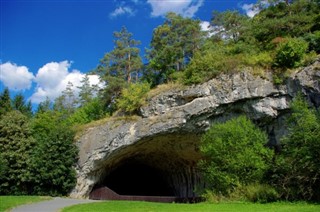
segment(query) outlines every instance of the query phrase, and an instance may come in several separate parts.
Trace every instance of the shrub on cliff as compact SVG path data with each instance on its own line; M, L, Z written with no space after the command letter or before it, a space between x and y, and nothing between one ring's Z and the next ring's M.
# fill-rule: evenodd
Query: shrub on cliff
M146 95L149 91L151 86L147 83L130 83L128 87L123 89L121 95L119 99L117 99L117 105L118 109L131 114L139 109L139 107L143 105L145 101Z
M280 43L276 51L276 54L274 60L274 64L276 67L287 68L292 68L300 66L305 54L308 47L308 43L302 39L298 38L290 38L285 40L285 41Z

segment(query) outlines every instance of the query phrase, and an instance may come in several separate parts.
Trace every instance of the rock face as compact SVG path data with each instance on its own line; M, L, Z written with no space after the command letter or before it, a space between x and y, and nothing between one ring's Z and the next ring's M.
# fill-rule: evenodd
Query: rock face
M172 195L180 197L194 197L196 189L201 189L204 185L196 165L201 157L198 150L198 146L201 134L212 124L230 119L241 114L246 114L259 126L268 132L271 145L278 145L280 137L285 133L285 126L284 117L288 115L289 103L298 92L302 92L314 106L319 107L320 103L320 61L291 75L284 85L273 85L271 74L262 77L253 75L246 71L233 74L225 74L200 85L167 91L148 99L147 104L140 109L141 116L130 118L113 118L104 123L86 130L77 142L80 150L78 163L76 168L77 172L77 184L70 196L77 198L87 198L94 187L107 186L119 193L133 195L142 190L147 191L141 195ZM139 167L138 171L127 167ZM161 189L160 194L152 191ZM161 183L161 188L156 186Z

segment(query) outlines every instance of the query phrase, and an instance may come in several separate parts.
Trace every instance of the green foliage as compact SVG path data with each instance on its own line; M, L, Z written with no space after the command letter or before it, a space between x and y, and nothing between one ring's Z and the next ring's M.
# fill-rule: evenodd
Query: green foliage
M315 51L311 51L304 55L303 61L303 65L306 66L311 65L317 60L318 56L316 52Z
M284 3L280 1L268 1L268 7L265 0L257 3L256 7L262 11L251 19L247 18L236 11L214 12L211 23L213 27L214 35L207 38L202 47L191 59L190 63L182 74L176 75L177 80L185 84L195 84L204 82L224 72L236 72L248 66L254 69L265 69L269 70L272 66L277 68L278 70L297 67L311 64L314 60L315 54L318 50L318 31L314 30L317 17L320 11L319 8L314 1L297 0L289 4ZM281 84L283 81L282 73L276 73L275 80L276 84ZM310 51L306 54L308 47Z
M314 1L298 0L289 5L284 3L278 2L276 4L272 4L268 7L260 8L263 10L253 18L249 26L250 35L252 35L260 44L264 48L269 48L269 44L274 38L281 37L299 37L303 35L307 32L310 32L314 26L316 16L319 14L319 9ZM260 1L264 4L266 1Z
M34 148L31 167L32 172L33 194L57 196L58 195L64 195L68 194L75 184L75 170L72 168L76 161L77 153L77 149L73 142L74 133L68 126L63 124L61 114L51 111L39 114L38 114L32 122L32 127L34 132L33 135L37 143L36 147Z
M94 94L97 92L94 87L90 85L90 80L89 75L86 74L84 78L81 81L81 86L78 87L80 91L79 92L79 98L78 103L82 106L88 103L89 102L91 102L94 97Z
M266 171L269 167L269 163L272 156L273 155L271 150L265 147L267 140L266 134L257 128L250 120L243 116L240 117L230 120L224 123L220 123L213 124L211 128L204 134L201 140L200 150L205 159L201 161L200 166L204 170L204 175L208 182L211 189L218 194L229 195L237 186L260 182Z
M108 81L106 88L101 91L100 94L100 98L105 109L109 114L112 114L117 108L115 99L118 99L121 95L122 90L126 87L127 84L126 81L122 78L110 76L107 76L106 79L107 83Z
M21 94L17 94L12 101L12 103L13 109L18 110L25 115L29 117L33 116L32 115L32 105L30 100L28 103L26 103L23 95Z
M133 81L138 81L139 77L142 67L142 62L141 58L139 54L140 50L136 46L140 44L140 41L134 40L132 37L132 33L128 32L126 28L123 26L120 32L114 32L114 41L115 47L112 51L108 53L100 60L100 65L96 68L95 72L100 75L100 79L105 83L106 87L100 92L100 96L102 101L106 109L110 114L116 110L115 100L120 97L122 89L129 83Z
M215 36L219 36L221 40L227 38L232 40L235 42L239 41L240 38L246 29L246 22L249 18L247 16L243 15L238 11L228 11L222 12L214 11L212 16L213 16L211 23L214 28Z
M276 51L276 54L274 60L274 65L277 67L292 68L300 66L305 54L308 47L308 43L302 39L298 38L288 38L283 43L282 41Z
M104 107L102 103L98 98L95 98L93 99L76 110L66 121L68 123L72 126L84 124L86 124L92 121L100 119L104 117L105 115Z
M75 112L78 102L78 100L74 92L74 87L72 83L70 82L68 82L68 83L65 90L62 91L62 95L55 99L55 101L53 107L54 110L65 114L66 117L70 116L71 114Z
M1 118L0 123L0 134L1 164L4 165L1 169L0 182L0 194L19 194L19 195L28 193L30 189L30 185L29 180L31 173L29 171L30 159L32 154L32 150L35 145L35 141L32 137L30 124L29 124L27 116L26 118L21 112L13 110L15 111L8 112Z
M320 31L314 31L316 32L306 34L304 38L309 44L309 49L307 50L311 51L314 51L319 54L320 52Z
M18 95L11 101L8 91L2 98L7 100L2 103L12 103L6 105L12 107L12 109L3 114L0 120L0 147L1 151L0 156L0 194L9 194L13 195L32 194L59 195L66 195L74 185L75 179L75 174L73 168L77 154L76 148L73 143L74 134L71 130L69 125L66 125L65 114L51 110L51 103L48 98L44 103L39 105L38 111L35 117L32 117L31 107L31 103L26 104L22 95ZM97 110L96 105L92 105L93 111Z
M217 64L217 61L221 61L221 55L216 54L209 52L204 55L198 54L196 54L188 66L184 73L182 80L183 83L188 85L201 83L214 77L220 73L219 69L217 69L217 65L219 67Z
M308 107L308 105L299 94L291 104L292 112L291 116L288 118L289 132L287 136L282 139L284 147L282 153L276 159L276 166L272 176L273 176L273 180L283 198L293 200L301 199L304 200L320 200L320 194L319 190L320 186L320 165L319 161L320 151L320 118L315 110Z
M243 45L237 45L233 44L229 45L225 45L222 43L213 43L209 41L204 47L207 48L200 52L196 53L184 72L181 79L182 83L187 85L201 83L206 81L215 77L221 73L235 72L238 68L246 63L244 59L245 52L250 50L249 46Z
M6 87L1 95L0 93L0 117L6 113L12 110L10 95L9 89L7 88Z
M148 53L149 63L148 71L152 72L153 78L149 83L156 85L162 82L172 81L171 76L174 72L184 70L187 64L196 52L198 51L203 39L203 33L201 29L199 20L193 20L189 18L185 18L174 13L167 13L165 23L154 29L151 44L150 43L151 48Z
M43 113L51 110L52 108L52 104L49 98L47 97L46 96L46 100L42 102L40 102L36 111L37 115L39 113Z
M128 32L127 27L122 27L121 31L113 33L114 39L115 48L110 52L104 55L100 62L100 64L95 71L101 76L103 80L107 80L106 77L109 76L118 77L128 82L131 82L132 76L135 72L136 78L138 78L138 73L142 66L142 62L141 58L139 54L140 50L136 46L140 44L140 41L132 39L132 33Z
M236 200L243 200L253 202L265 203L277 201L279 197L279 195L276 190L276 189L270 186L270 185L254 183L254 184L243 185L238 187L230 196L231 199Z
M245 59L245 64L249 66L254 67L270 68L272 64L273 60L272 56L271 56L270 52L263 51L256 54L251 54L246 56Z
M130 114L137 111L144 103L146 98L146 94L148 93L150 89L150 85L147 83L136 83L134 84L129 84L128 88L124 88L121 96L117 101L117 107L121 110Z
M0 152L0 179L4 179L5 176L8 171L8 161L6 160L5 159L3 155L2 156L3 152Z

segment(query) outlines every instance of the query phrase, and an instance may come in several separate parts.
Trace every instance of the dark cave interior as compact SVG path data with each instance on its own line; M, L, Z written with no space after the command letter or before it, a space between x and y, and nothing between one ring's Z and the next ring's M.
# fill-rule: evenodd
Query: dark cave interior
M128 195L151 196L174 196L174 191L165 177L165 174L160 170L135 160L128 160L123 163L112 171L104 180L103 184L111 189L117 193L121 195Z
M172 196L180 198L191 197L195 197L195 188L201 184L201 177L198 173L196 166L197 162L201 157L196 146L199 140L199 135L185 133L187 134L168 134L154 137L143 140L136 144L123 149L115 154L105 163L101 165L101 171L100 178L93 188L93 191L100 188L107 187L119 195L140 196Z

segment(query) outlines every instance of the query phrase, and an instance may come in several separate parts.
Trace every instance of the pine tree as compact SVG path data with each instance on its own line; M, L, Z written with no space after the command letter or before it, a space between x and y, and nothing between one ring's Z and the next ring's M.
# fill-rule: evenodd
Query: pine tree
M113 50L105 55L104 58L102 58L100 66L98 66L97 70L102 76L106 81L105 77L109 76L122 78L129 83L131 82L132 78L132 74L139 71L142 67L142 62L141 58L139 54L140 50L136 46L140 44L140 41L132 39L132 33L128 32L127 27L122 27L121 31L112 33L115 39L114 42L115 46Z
M81 86L80 86L76 88L80 89L79 94L79 102L81 106L85 105L87 103L91 102L94 96L95 89L90 84L90 80L88 75L86 74L84 78L81 81Z
M8 88L5 88L3 92L0 96L0 117L6 113L12 110L11 102L10 93Z
M112 113L116 108L116 100L121 94L122 89L127 86L127 84L132 82L132 76L135 75L135 80L138 81L139 72L142 67L142 62L141 58L139 54L140 50L136 46L140 44L140 41L134 40L131 33L127 31L126 27L122 27L121 32L114 32L114 41L115 47L112 51L108 53L101 59L100 64L96 69L96 73L100 74L100 79L104 82L106 86L104 90L100 93L101 98L104 103L106 110Z
M74 93L73 83L69 82L68 83L65 90L62 93L63 98L64 96L64 105L65 109L68 114L72 114L75 110L77 105L77 99Z
M52 104L50 99L48 98L50 97L46 97L46 100L42 102L39 103L36 113L39 114L37 113L42 113L48 111L52 109Z
M215 36L217 36L221 39L227 39L231 40L235 42L239 41L240 38L242 34L246 32L246 27L245 23L249 18L238 11L230 11L222 12L214 11L213 13L213 17L211 23L211 24L215 30L214 31Z
M32 115L32 105L30 100L28 103L26 103L23 95L21 94L17 94L12 101L12 103L13 109L18 110L25 115L29 117Z
M200 47L204 35L201 29L199 20L193 20L189 18L184 18L181 16L174 13L167 13L165 23L161 25L154 30L152 39L151 44L151 48L148 53L148 57L150 60L149 69L156 75L151 78L156 77L156 84L162 81L167 81L170 79L170 75L176 71L180 71L184 69L195 53Z

